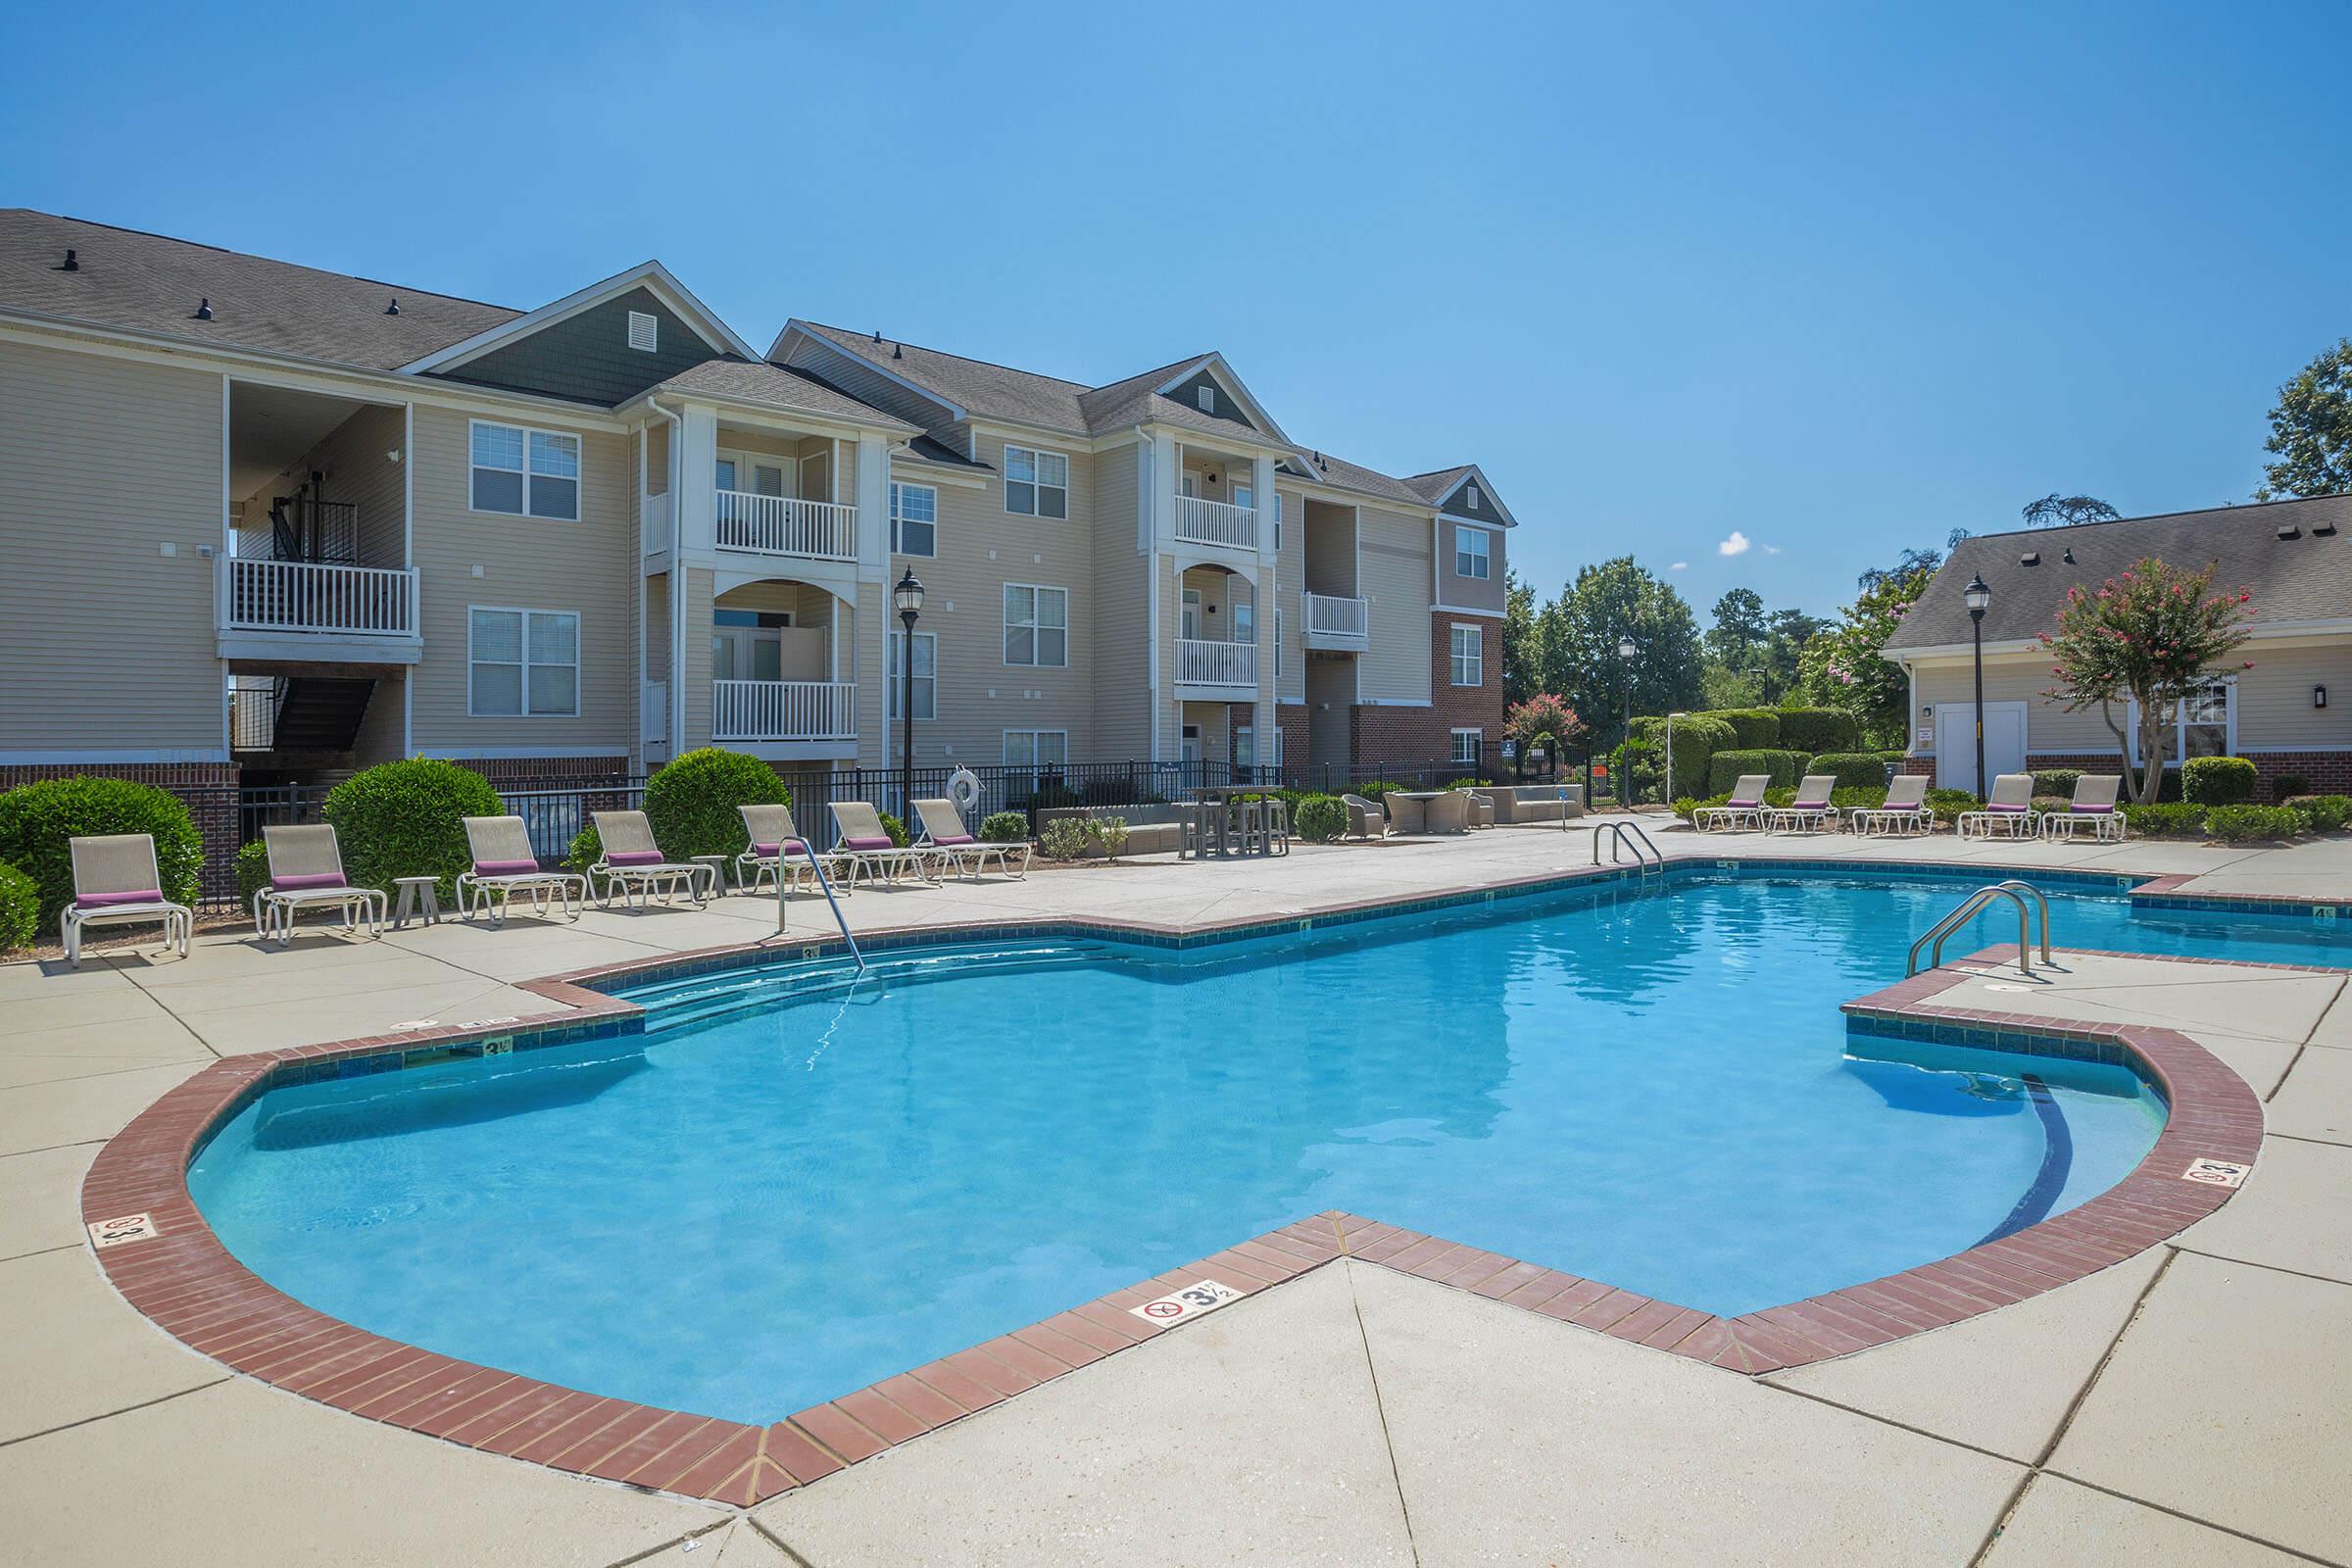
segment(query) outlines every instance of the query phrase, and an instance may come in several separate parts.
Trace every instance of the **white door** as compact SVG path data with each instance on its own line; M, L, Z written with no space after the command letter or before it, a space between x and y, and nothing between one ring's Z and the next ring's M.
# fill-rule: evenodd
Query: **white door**
M1200 590L1185 589L1182 598L1180 637L1185 640L1198 640L1201 637L1202 614L1202 602Z
M1975 710L1973 704L1937 704L1936 715L1936 783L1939 788L1959 789L1982 795L1976 777ZM2023 702L1994 702L1985 704L1984 742L1985 766L1991 775L2025 771L2027 751L2027 704Z
M1182 727L1182 760L1188 763L1199 763L1202 759L1202 746L1200 727L1194 724L1187 724Z

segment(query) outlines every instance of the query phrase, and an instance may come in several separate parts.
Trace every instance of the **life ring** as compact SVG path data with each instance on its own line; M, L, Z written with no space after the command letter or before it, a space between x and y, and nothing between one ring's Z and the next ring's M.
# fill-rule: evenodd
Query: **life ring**
M976 774L966 767L958 766L950 777L947 787L948 796L965 821L969 822L981 797L982 785Z

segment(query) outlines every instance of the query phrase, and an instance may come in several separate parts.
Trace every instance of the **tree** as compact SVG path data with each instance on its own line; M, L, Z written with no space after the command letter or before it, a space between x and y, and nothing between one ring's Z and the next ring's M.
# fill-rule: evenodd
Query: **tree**
M1744 669L1767 635L1766 612L1760 596L1749 588L1734 588L1723 595L1713 609L1714 625L1703 635L1706 651L1711 658L1734 670Z
M2054 492L2029 504L2021 510L2021 516L2029 528L2060 526L2119 519L2121 513L2102 500L2084 495L2061 496Z
M2272 434L2264 448L2279 460L2266 465L2266 482L2254 493L2260 501L2328 495L2352 490L2352 339L2345 339L2318 356L2278 391L2278 402L2269 414Z
M1538 744L1545 745L1554 770L1568 747L1582 739L1587 727L1571 707L1559 695L1541 691L1506 709L1503 727L1505 736L1516 743L1515 772L1523 774L1530 754Z
M1594 724L1597 734L1613 738L1619 727L1629 676L1636 713L1660 713L1694 706L1703 694L1700 637L1690 608L1671 586L1625 556L1582 568L1560 598L1539 615L1539 640L1543 648L1544 689L1560 693L1581 716L1612 715ZM1619 638L1630 635L1640 650L1629 663L1617 654Z
M1931 549L1906 549L1891 566L1869 568L1858 574L1857 587L1866 590L1874 590L1894 579L1908 578L1921 573L1931 577L1941 563L1942 554ZM1953 546L1967 536L1965 530L1954 530L1952 540Z
M1934 575L1938 558L1935 552L1908 551L1903 559L1911 564L1907 569L1863 573L1863 592L1841 612L1841 620L1808 640L1799 658L1805 687L1816 702L1852 711L1867 741L1882 747L1900 744L1908 722L1908 685L1901 667L1882 658L1881 650Z
M2140 772L2131 780L2133 802L2157 801L2168 744L2180 704L2208 680L2212 666L2228 659L2247 638L2249 591L2212 593L2213 567L2191 573L2150 557L2103 583L2094 595L2073 587L2057 614L2057 631L2040 633L2040 642L2052 653L2058 685L2041 694L2077 712L2095 706L2127 758L2134 748L2117 705L2136 703Z
M1764 703L1781 704L1802 695L1801 658L1804 647L1814 637L1835 627L1835 622L1791 608L1772 612L1768 618L1766 638L1753 666Z
M1521 702L1534 695L1540 685L1541 656L1534 587L1513 568L1506 568L1505 612L1501 633L1502 683L1505 705Z

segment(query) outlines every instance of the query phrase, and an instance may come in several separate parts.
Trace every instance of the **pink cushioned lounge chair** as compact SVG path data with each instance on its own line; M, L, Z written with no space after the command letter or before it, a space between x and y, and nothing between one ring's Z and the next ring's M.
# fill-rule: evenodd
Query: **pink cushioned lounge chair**
M79 967L82 930L90 925L161 923L166 944L187 957L192 931L193 910L163 896L153 837L147 833L71 838L69 848L76 897L61 913L63 943L70 965Z
M887 880L908 872L919 880L936 882L939 878L933 869L947 860L944 851L912 846L902 848L895 844L871 803L841 802L828 804L840 836L836 852L854 858L860 871L870 877L878 873Z
M1693 813L1694 826L1701 832L1736 828L1742 826L1761 828L1765 807L1764 796L1769 783L1769 775L1740 775L1724 805L1699 808Z
M464 817L473 865L456 879L462 916L469 920L475 912L490 911L494 925L503 924L513 895L520 891L530 899L535 915L547 915L551 900L560 900L566 915L576 921L587 894L586 879L578 874L541 869L521 816Z
M2087 828L2097 840L2122 842L2126 835L2126 822L2118 802L2122 780L2120 775L2084 775L2078 778L2068 809L2064 812L2044 812L2038 828L2043 838L2073 840L2078 830Z
M1997 775L1991 796L1984 809L1960 813L1956 823L1957 836L1990 838L1998 834L2013 838L2034 836L2038 817L2032 808L2033 777L2029 772Z
M1835 830L1841 813L1830 801L1837 782L1833 775L1806 775L1801 780L1794 799L1788 807L1769 808L1766 821L1773 830L1813 831L1827 827Z
M783 891L797 892L804 875L813 884L819 880L808 847L794 821L789 807L779 804L738 806L751 843L736 858L737 885L756 894L763 884L774 887L781 879ZM853 858L837 852L818 851L812 860L823 864L825 877L834 879L837 892L850 894L858 867Z
M999 843L982 841L968 831L953 802L946 800L917 800L914 804L922 832L915 846L942 852L948 864L977 880L992 857L1005 875L1024 879L1032 854L1028 842Z
M603 854L585 874L590 895L609 906L616 887L625 903L633 897L642 908L659 889L665 903L673 904L681 888L697 905L705 904L719 891L717 867L690 861L680 862L669 859L659 847L643 810L599 810L592 812Z
M336 831L330 824L272 826L262 829L270 879L253 897L257 939L274 935L281 946L290 943L294 919L305 909L330 909L338 912L346 932L355 932L361 918L367 919L370 936L378 936L387 913L385 894L379 889L349 885L341 860Z

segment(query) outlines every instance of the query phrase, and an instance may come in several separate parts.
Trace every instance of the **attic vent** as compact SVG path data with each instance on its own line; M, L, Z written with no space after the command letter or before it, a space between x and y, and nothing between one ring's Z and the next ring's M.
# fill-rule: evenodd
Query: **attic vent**
M1481 506L1479 488L1475 483L1465 487L1465 503L1468 508L1475 510Z
M214 318L214 314L209 301L209 297L201 298L199 307L193 314L192 318L202 320L210 320Z
M2025 566L2036 566L2039 563L2039 556L2037 551L2024 553L2020 558L2020 565Z
M2077 564L2075 555L2070 546L2065 549L2062 556L2063 563L2070 565Z
M1215 410L1215 391L1213 386L1204 383L1197 388L1197 399L1199 408L1202 411L1213 414Z
M2314 523L2311 531L2314 537L2330 537L2336 535L2337 527L2332 521L2322 520Z
M627 342L630 349L650 353L658 351L658 318L650 314L630 311L627 318Z
M76 249L69 248L65 253L65 258L63 262L56 270L66 271L74 271L79 270Z
M2281 540L2291 540L2301 537L2301 529L2295 524L2290 522L2279 526L2276 529L2276 537Z

